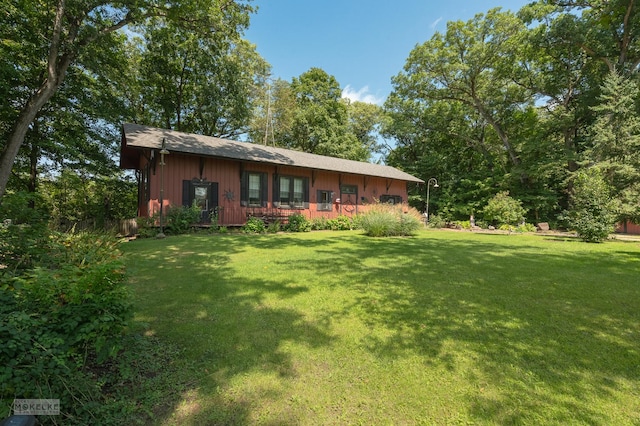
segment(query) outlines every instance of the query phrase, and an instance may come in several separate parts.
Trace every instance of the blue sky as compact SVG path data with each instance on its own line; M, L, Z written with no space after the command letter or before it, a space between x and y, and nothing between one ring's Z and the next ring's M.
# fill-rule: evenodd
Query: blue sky
M390 78L401 71L413 47L431 38L436 31L445 32L447 21L468 20L478 13L483 13L496 6L515 11L533 0L314 0L255 0L251 3L259 9L252 15L249 29L245 33L245 38L255 44L262 57L272 65L272 77L289 81L313 67L319 67L335 77L343 89L343 96L351 99L381 104L392 89Z

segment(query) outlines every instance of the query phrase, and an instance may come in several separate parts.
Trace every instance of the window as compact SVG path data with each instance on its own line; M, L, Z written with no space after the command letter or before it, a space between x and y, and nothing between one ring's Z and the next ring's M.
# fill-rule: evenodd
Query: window
M276 207L285 208L297 208L301 209L308 208L309 198L309 185L308 178L285 176L275 176L274 181L274 202L277 203Z
M319 190L317 192L317 211L331 211L332 209L333 195L333 191Z
M381 195L380 198L380 203L397 204L401 204L402 202L402 197L397 195Z
M261 206L261 178L260 174L249 173L249 178L248 188L249 192L249 205L254 205Z
M267 174L258 172L243 172L241 182L241 206L248 207L266 207L267 199Z

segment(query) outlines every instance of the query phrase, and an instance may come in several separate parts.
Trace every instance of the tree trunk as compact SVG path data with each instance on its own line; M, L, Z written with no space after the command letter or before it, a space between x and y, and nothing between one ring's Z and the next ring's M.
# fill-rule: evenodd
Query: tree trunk
M8 138L4 149L0 155L0 203L5 193L7 185L15 159L24 140L29 127L42 107L46 104L56 91L57 85L50 83L48 79L41 87L29 100L19 115Z
M18 116L0 156L0 204L4 195L14 162L23 143L29 127L41 109L54 95L64 79L67 69L75 56L69 53L59 56L61 44L62 22L65 9L65 0L58 0L52 38L47 60L47 77L36 92L30 97Z

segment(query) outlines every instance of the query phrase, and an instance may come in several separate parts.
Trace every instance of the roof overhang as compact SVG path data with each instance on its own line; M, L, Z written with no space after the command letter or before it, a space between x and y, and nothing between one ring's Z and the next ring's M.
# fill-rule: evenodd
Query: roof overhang
M173 152L201 156L214 157L241 161L262 163L368 176L420 183L424 181L394 167L313 154L292 150L193 134L126 123L122 129L120 168L134 169L138 167L141 153L145 150L159 150L164 139L167 150Z

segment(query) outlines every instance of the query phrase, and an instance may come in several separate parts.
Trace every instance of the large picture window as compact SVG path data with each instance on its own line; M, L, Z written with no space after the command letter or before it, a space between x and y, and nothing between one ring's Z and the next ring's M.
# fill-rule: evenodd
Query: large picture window
M275 176L274 183L274 202L281 208L292 208L301 209L308 208L309 200L309 183L308 178L288 176Z

